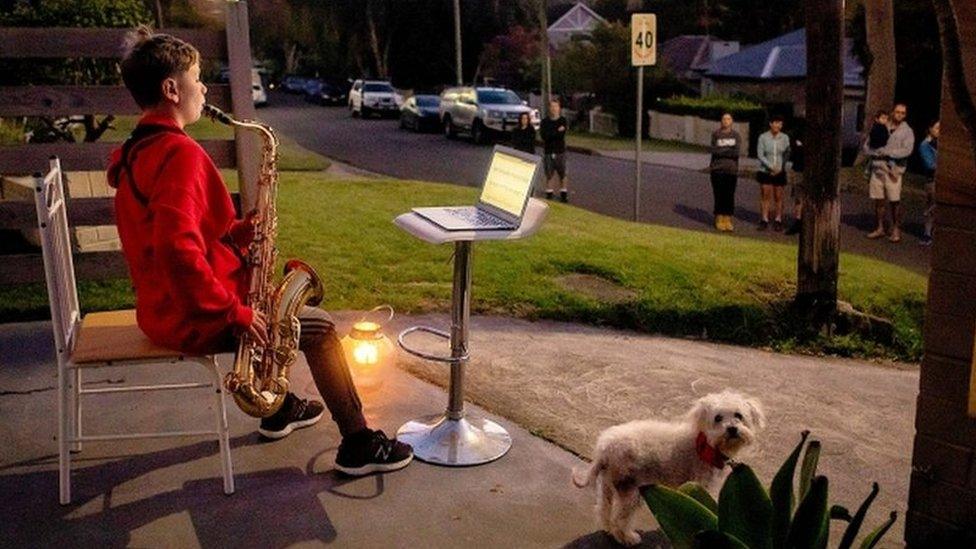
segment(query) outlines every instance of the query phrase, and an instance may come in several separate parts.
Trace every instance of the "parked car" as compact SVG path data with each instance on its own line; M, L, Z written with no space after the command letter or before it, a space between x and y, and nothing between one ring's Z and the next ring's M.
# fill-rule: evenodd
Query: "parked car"
M252 69L252 97L254 105L259 107L268 105L268 95L263 85L261 75L257 69Z
M347 94L345 90L345 86L330 82L324 82L319 92L316 102L323 105L345 105L348 100Z
M503 88L489 87L457 87L446 89L441 95L441 103L439 109L441 125L447 138L455 138L460 131L469 132L474 143L483 143L495 135L512 131L517 125L520 114L529 112L531 124L538 130L540 122L539 111L531 108L513 91Z
M320 79L316 78L307 78L303 87L303 92L305 100L311 102L317 102L324 82Z
M436 95L421 94L412 96L406 100L400 110L400 127L405 129L409 128L415 131L422 131L439 128L439 115L440 97Z
M295 94L300 93L304 93L304 87L306 78L295 75L286 75L281 82L281 86L286 92Z
M396 116L403 102L402 98L388 81L372 80L364 80L360 79L354 81L349 93L348 105L352 116L368 116L375 113L381 116Z

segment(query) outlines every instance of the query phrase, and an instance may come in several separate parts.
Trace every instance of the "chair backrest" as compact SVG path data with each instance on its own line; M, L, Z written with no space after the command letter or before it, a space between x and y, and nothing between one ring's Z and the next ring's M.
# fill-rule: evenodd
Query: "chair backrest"
M51 156L49 171L45 174L35 173L35 200L45 273L55 341L59 357L63 354L69 355L74 344L75 335L81 318L77 292L67 215L63 176L59 159Z

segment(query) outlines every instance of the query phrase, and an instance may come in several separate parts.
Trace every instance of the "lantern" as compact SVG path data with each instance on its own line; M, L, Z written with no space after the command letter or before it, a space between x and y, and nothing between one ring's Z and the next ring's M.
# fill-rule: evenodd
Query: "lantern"
M382 324L365 319L370 313L383 309L389 309L389 316L385 322L392 320L394 312L388 304L373 308L354 324L349 334L342 338L341 342L357 388L365 394L379 389L383 382L383 374L393 350L392 342L382 333Z

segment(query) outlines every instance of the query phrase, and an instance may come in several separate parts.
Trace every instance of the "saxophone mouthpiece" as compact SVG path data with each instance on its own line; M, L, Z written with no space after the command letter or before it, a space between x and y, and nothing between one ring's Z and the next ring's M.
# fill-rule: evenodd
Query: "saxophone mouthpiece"
M213 120L221 122L230 126L233 122L231 117L215 106L208 104L204 104L202 112Z

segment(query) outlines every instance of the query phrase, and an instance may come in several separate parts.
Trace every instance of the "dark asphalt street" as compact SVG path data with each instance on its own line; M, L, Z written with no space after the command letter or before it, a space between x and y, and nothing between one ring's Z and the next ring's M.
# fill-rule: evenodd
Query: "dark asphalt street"
M491 147L474 145L464 138L452 141L437 133L419 134L399 129L397 120L352 118L344 107L323 107L304 102L299 96L276 93L270 97L270 106L259 110L257 116L308 149L363 169L399 178L427 180L479 187L488 164ZM695 230L711 231L711 190L707 173L645 164L642 170L641 221ZM571 193L571 203L589 210L621 218L633 219L634 163L629 161L569 152L567 160ZM843 197L841 244L844 251L872 256L921 272L928 272L929 250L919 245L917 235L921 234L921 212L908 212L904 240L900 244L865 239L864 234L873 224L872 206L865 195L845 193ZM759 219L759 188L754 180L742 178L739 183L736 199L736 236L794 243L796 238L770 231L757 232L754 225Z

